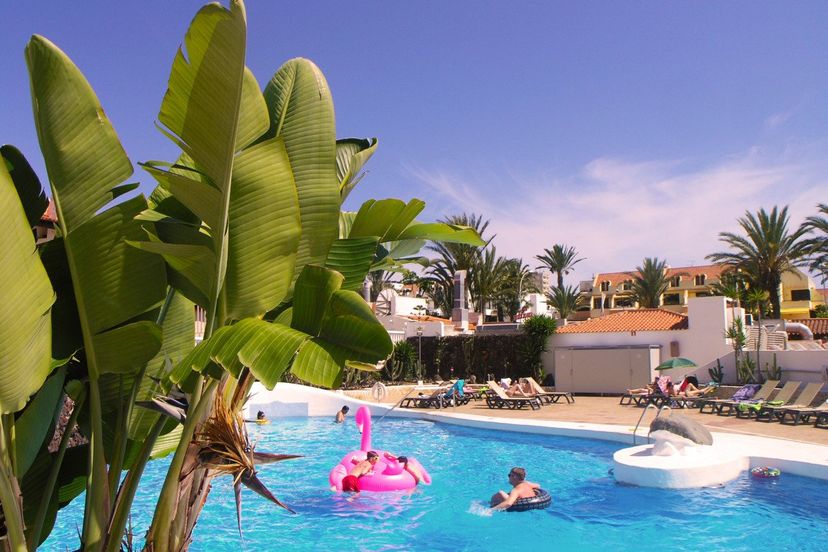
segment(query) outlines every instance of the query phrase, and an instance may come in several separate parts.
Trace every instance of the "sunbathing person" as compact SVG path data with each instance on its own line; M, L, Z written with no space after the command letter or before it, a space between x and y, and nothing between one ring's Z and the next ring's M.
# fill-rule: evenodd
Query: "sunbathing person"
M531 498L536 496L535 490L539 489L539 485L526 480L526 472L524 468L514 467L508 474L509 483L514 487L509 494L502 490L498 491L491 499L491 508L494 510L504 510L514 505L515 501L522 498Z
M534 390L532 388L530 383L524 378L520 378L517 382L511 385L507 391L506 389L506 395L510 397L531 397L535 396Z
M648 384L644 387L632 389L627 389L627 394L650 394L654 392L658 387L658 381L660 377L656 376L652 383Z

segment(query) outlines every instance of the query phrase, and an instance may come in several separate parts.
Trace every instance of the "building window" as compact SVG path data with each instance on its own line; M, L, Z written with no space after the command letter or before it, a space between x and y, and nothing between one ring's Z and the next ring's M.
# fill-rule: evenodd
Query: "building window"
M601 282L600 287L601 291L603 292L607 292L609 291L610 283L609 281L603 281L605 282Z
M680 295L676 293L672 294L665 294L663 297L663 305L680 305L681 303L680 299Z
M696 275L695 278L695 285L697 286L701 286L705 285L706 277L706 276L702 274L700 275Z
M670 279L670 286L673 287L680 287L681 280L681 276L675 276Z
M631 297L622 297L616 299L615 304L616 308L630 308L634 306L633 301Z
M809 288L804 290L791 290L791 301L811 301L810 292Z
M601 298L599 297L597 297L593 299L593 308L596 309L601 309Z
M632 288L632 282L631 280L627 280L623 282L622 286L622 290L625 291L630 291Z

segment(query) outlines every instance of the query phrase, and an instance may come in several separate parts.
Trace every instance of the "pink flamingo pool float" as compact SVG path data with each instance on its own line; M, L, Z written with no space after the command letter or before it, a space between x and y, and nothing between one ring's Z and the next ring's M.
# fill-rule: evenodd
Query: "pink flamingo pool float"
M416 488L417 482L413 475L406 470L404 465L391 457L386 451L376 450L379 457L372 473L364 475L359 478L360 491L381 492L408 490ZM359 462L366 459L368 451L372 450L371 445L371 417L370 410L365 406L361 406L355 416L357 427L362 432L360 450L352 451L345 455L340 462L330 471L329 480L332 487L341 492L343 479L356 464L352 460ZM422 474L422 481L427 484L431 483L430 475L415 458L408 457L408 463Z

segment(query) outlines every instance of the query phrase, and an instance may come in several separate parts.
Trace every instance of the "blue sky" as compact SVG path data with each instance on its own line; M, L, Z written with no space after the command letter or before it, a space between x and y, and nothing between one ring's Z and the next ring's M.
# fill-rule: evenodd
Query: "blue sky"
M379 137L380 146L347 206L354 209L367 198L423 198L428 205L424 218L433 219L467 210L489 218L499 254L520 257L535 267L534 255L558 242L574 245L585 258L569 282L590 278L593 272L633 269L646 256L665 257L672 266L704 263L704 255L720 249L717 233L736 229L736 220L747 209L789 204L794 224L815 213L817 202L828 202L828 32L828 2L720 2L361 2L248 0L248 64L263 86L285 60L298 56L310 58L324 71L334 96L339 137ZM175 51L201 1L139 1L20 2L0 20L0 90L0 142L18 145L46 181L34 131L23 50L30 34L41 33L67 52L92 84L133 162L174 158L177 150L153 127ZM134 176L150 191L153 181L138 168Z

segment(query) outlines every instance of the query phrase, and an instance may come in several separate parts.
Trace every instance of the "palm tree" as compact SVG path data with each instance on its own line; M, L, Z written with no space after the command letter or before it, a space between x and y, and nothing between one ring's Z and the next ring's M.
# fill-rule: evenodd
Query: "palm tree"
M746 300L748 305L754 312L757 316L757 326L758 330L756 342L756 369L758 374L760 365L759 360L761 346L762 328L762 316L767 304L769 293L765 290L755 287L749 289L746 294Z
M786 206L780 212L775 206L769 214L762 208L755 214L747 212L738 221L746 236L725 232L719 233L720 241L731 247L731 251L714 253L706 257L710 260L742 271L753 285L768 292L774 318L780 318L781 314L779 290L782 274L792 270L808 252L807 242L801 238L808 230L802 227L789 234L787 226L789 219Z
M563 288L563 275L568 275L572 270L575 264L586 259L582 258L577 258L577 252L574 247L561 244L556 244L550 249L544 249L544 254L534 257L544 264L537 268L547 268L557 275L557 288Z
M565 321L569 315L576 311L585 301L585 297L580 292L577 286L567 286L563 287L552 287L550 292L547 296L548 303L556 309L561 319Z
M425 294L432 302L437 310L438 309L446 316L450 316L452 312L454 299L454 284L453 280L456 267L451 259L445 260L438 260L431 263L426 276L422 279L429 283L426 290L424 287Z
M496 300L498 304L498 310L500 315L501 308L512 321L523 306L523 297L528 293L535 293L539 291L535 283L534 279L530 277L532 274L527 264L523 263L522 259L516 258L506 260L506 272L504 285L499 296Z
M370 295L371 302L376 302L380 294L389 284L392 273L381 270L369 272L367 279L371 284Z
M496 248L493 246L484 250L477 260L472 266L470 284L470 290L475 309L483 315L486 305L496 299L501 293L506 284L508 273L508 262L506 258L497 256Z
M813 216L807 217L806 221L801 227L808 232L812 232L817 235L806 240L810 262L809 269L816 273L820 274L823 284L828 278L828 204L818 204L818 210L822 216Z
M666 260L660 260L657 258L645 258L642 266L636 267L637 272L628 274L633 278L632 285L632 295L634 300L638 302L641 308L658 308L661 304L661 297L669 285L669 281L666 276L667 264Z
M424 249L437 253L441 260L452 259L453 263L457 270L470 270L475 261L479 256L481 250L485 247L480 247L459 243L453 243L431 242ZM481 216L463 214L447 216L439 221L441 222L452 225L467 226L472 228L482 237L489 224L488 220L483 220ZM487 245L493 240L495 235L487 239L483 238Z
M424 249L437 253L438 258L431 261L430 267L427 271L426 279L435 282L431 297L435 304L448 315L453 310L454 291L454 276L457 271L462 270L468 271L467 280L470 288L474 278L474 265L480 257L483 247L457 243L451 243L431 242ZM464 214L445 217L441 222L448 224L471 227L482 237L489 224L488 220L483 220L482 216ZM493 236L485 240L487 245L493 240Z

